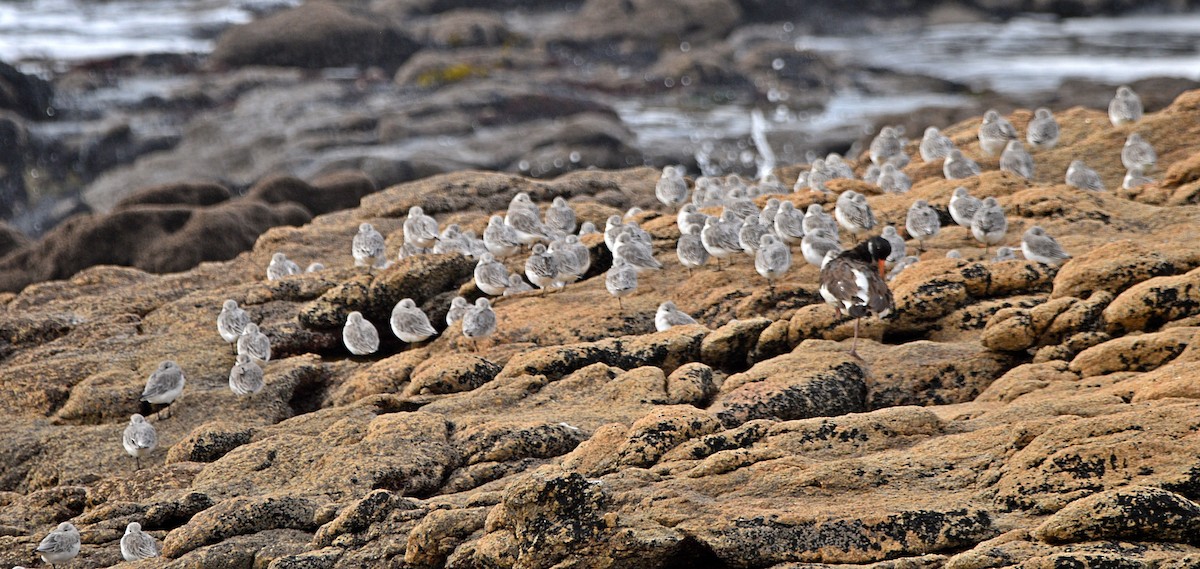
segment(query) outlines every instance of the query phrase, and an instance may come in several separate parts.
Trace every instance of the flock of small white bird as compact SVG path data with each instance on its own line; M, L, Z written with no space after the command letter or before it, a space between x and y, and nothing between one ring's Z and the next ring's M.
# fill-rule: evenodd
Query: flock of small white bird
M761 195L786 193L789 189L770 173L757 183L748 183L739 176L697 178L690 189L681 167L667 166L656 184L655 195L663 205L676 211L678 261L690 272L713 261L717 271L743 254L753 258L755 270L773 287L792 268L792 246L799 244L804 261L819 268L842 252L840 229L861 241L879 225L864 195L850 190L839 194L832 216L815 203L801 213L790 201L769 198L761 211L752 200ZM542 295L582 279L591 267L592 254L578 237L598 232L589 221L577 226L576 214L563 197L556 197L543 216L527 193L517 193L504 216L492 215L481 239L452 223L440 231L436 220L414 205L405 220L399 258L428 253L458 252L476 259L474 282L484 295L505 296L541 289ZM622 298L637 290L639 273L662 269L650 235L635 222L636 207L624 216L609 216L602 235L613 261L604 278L606 289L623 309ZM271 359L270 340L233 299L226 300L215 322L221 339L235 347L236 359L229 375L229 388L236 396L250 398L265 387L263 366ZM951 218L988 249L1003 242L1009 224L996 198L977 199L959 186L946 205ZM869 146L870 165L862 178L889 193L906 193L913 183L900 169L909 162L901 132L885 126ZM985 114L977 135L982 151L991 156L1000 153L1000 170L1031 179L1036 163L1020 141L1015 127L992 109ZM948 180L978 175L982 169L936 128L927 128L917 150L924 161L944 160L943 173ZM495 333L498 319L487 296L472 303L455 296L446 315L447 327L461 321L461 333L474 343ZM437 334L426 313L407 297L396 304L389 319L393 334L404 343L419 344ZM149 377L140 400L169 409L185 389L184 373L174 361L163 361ZM852 167L840 156L832 153L801 174L791 191L829 192L829 180L855 177ZM1132 133L1122 149L1121 160L1127 171L1123 186L1128 189L1151 181L1144 173L1156 163L1155 149L1137 133ZM355 264L372 270L388 268L385 237L368 223L362 223L350 246ZM141 414L133 414L122 434L122 445L140 470L140 460L158 448L157 429ZM904 229L920 250L940 233L940 215L926 200L915 200L907 212ZM42 540L36 551L52 566L77 556L81 544L78 529L64 522ZM377 353L381 340L375 326L358 311L348 313L343 330L344 345L355 356ZM1026 260L1057 266L1071 258L1040 226L1025 231L1020 248ZM1060 129L1050 110L1042 108L1028 125L1025 139L1034 150L1045 151L1057 145ZM122 557L130 561L158 556L157 542L136 523L130 523L121 542ZM1122 85L1108 107L1113 125L1135 123L1143 116L1142 103L1131 89ZM896 228L884 226L880 235L891 247L889 279L918 261ZM1100 175L1076 159L1066 171L1066 184L1083 189L1104 191ZM654 319L658 331L697 322L669 300L660 304ZM325 268L316 262L303 271L282 253L274 253L266 272L269 280ZM501 262L530 247L523 278ZM1014 260L1014 250L1000 246L993 261ZM709 216L700 209L722 207L720 216ZM946 256L962 258L956 249Z

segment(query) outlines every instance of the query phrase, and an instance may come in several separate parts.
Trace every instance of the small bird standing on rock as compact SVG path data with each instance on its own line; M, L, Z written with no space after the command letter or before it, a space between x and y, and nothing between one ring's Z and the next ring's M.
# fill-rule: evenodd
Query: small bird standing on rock
M57 564L65 563L77 556L80 550L81 540L79 532L74 525L68 522L62 522L56 528L41 540L36 550L41 556L42 560L56 568Z
M868 314L884 317L894 309L893 297L885 279L885 261L892 252L889 243L881 237L874 237L864 241L852 249L837 255L821 269L819 292L825 301L836 308L839 316L845 311L855 319L854 338L850 354L856 358L862 359L856 352L860 318Z
M405 243L410 243L416 247L427 249L432 248L439 236L437 221L433 217L426 215L420 206L411 206L403 225L403 234Z
M250 323L250 316L246 311L240 308L235 300L231 299L224 300L222 309L216 320L217 328L220 335L227 343L234 344L242 332L246 324Z
M1058 266L1072 258L1060 245L1055 238L1047 234L1041 226L1033 226L1023 234L1021 249L1024 256L1027 260L1052 266Z
M940 231L940 218L937 212L924 200L916 200L907 212L906 219L906 230L913 239L918 240L920 253L924 251L924 242L938 235Z
M945 179L963 179L978 175L982 172L980 166L973 160L963 155L961 151L954 148L944 162L943 167L943 171Z
M364 319L361 313L357 311L351 311L343 328L343 343L352 355L368 355L374 353L378 350L380 341L378 331L372 323Z
M1121 161L1127 170L1131 169L1136 166L1146 170L1152 168L1158 159L1154 148L1137 132L1130 134L1123 147L1121 154Z
M299 274L302 272L298 264L288 259L284 253L276 251L273 255L267 269L267 277L269 281L277 280L289 275Z
M174 361L166 360L161 362L157 368L149 377L140 399L149 403L166 405L166 410L170 417L170 406L182 393L185 383L184 373ZM256 324L250 323L245 326L246 331L251 328L257 329Z
M789 247L772 234L765 234L760 237L760 243L756 252L755 263L756 271L768 281L769 289L774 292L774 281L784 275L791 267L792 259Z
M446 315L446 323L448 327L462 318L465 312L470 306L470 305L463 296L456 296L452 301Z
M660 178L656 183L655 192L656 197L663 205L673 209L677 208L688 199L688 186L682 172L674 166L667 165L663 169Z
M577 220L575 211L570 206L562 196L556 196L552 201L551 205L547 210L545 214L545 226L552 230L570 234L574 232L576 228Z
M925 131L921 142L919 146L919 152L924 162L929 162L946 158L955 147L953 141L948 137L941 134L938 128L930 126Z
M1123 85L1117 89L1116 93L1109 106L1109 116L1111 123L1115 126L1119 126L1138 122L1143 117L1143 105L1137 94L1129 86Z
M969 229L976 212L982 204L981 200L970 195L968 191L965 187L961 186L955 189L949 203L948 208L952 218L956 224Z
M1027 135L1026 139L1032 149L1039 151L1050 150L1056 146L1059 139L1060 131L1059 126L1050 109L1046 108L1038 108L1035 112L1035 116L1030 122L1027 128Z
M696 323L695 319L686 313L678 309L673 301L666 301L659 305L656 313L655 320L656 330L660 332L666 331L675 326L687 325Z
M130 422L123 431L122 444L127 453L135 458L136 469L140 471L140 458L151 454L158 445L158 435L153 425L147 422L141 414L133 414L130 418Z
M781 202L779 209L774 216L773 228L778 237L789 245L801 242L806 231L805 227L806 215L795 209L794 204L789 201Z
M362 223L352 241L352 255L355 261L355 266L367 266L369 270L373 268L381 268L387 261L384 237L369 223Z
M559 272L559 263L556 256L548 252L544 244L536 243L531 254L527 259L525 265L525 274L531 283L541 289L543 297L549 287L556 286Z
M1097 172L1084 164L1082 160L1073 160L1069 165L1065 177L1065 182L1067 185L1081 189L1095 191L1104 191L1105 187L1101 178Z
M869 158L875 164L881 166L903 153L903 143L898 132L894 127L888 126L884 126L876 137L872 141L869 146ZM810 186L812 184L810 175Z
M881 171L877 183L882 190L886 193L906 193L911 189L912 183L910 177L893 164L887 163L881 167Z
M468 308L463 317L462 324L462 332L464 336L471 339L474 352L478 350L477 340L489 337L495 332L497 325L497 317L487 298L478 298L473 307Z
M831 252L837 254L843 251L838 239L837 235L825 228L817 228L805 234L801 244L801 251L807 263L817 267L821 267L827 254Z
M515 229L505 223L502 217L498 215L491 216L483 234L484 245L496 258L503 259L512 256L521 250L521 242Z
M120 549L124 560L130 562L159 556L155 538L141 531L141 524L137 522L129 522L123 536L120 541Z
M508 269L496 259L489 251L481 256L473 272L475 282L477 287L486 294L493 296L502 295L508 286Z
M1011 173L1026 179L1032 179L1035 167L1033 159L1019 140L1014 139L1009 141L1000 158L999 167L1001 171Z
M265 385L263 370L255 360L246 354L237 354L236 363L231 369L228 383L231 390L237 397L252 396L262 390Z
M243 333L239 338L237 344L237 353L247 355L260 361L265 362L270 360L271 351L269 338L262 332L257 324L251 323L244 328Z
M1142 167L1136 165L1129 168L1123 180L1122 189L1130 190L1147 184L1154 183L1153 179L1145 175Z
M623 310L623 303L622 298L632 293L638 287L638 271L622 259L614 259L613 265L606 273L605 283L606 289L610 294L618 299L619 307Z
M391 313L390 324L394 335L401 340L409 344L419 343L435 335L436 331L432 326L426 314L408 297L398 302Z
M905 241L899 234L894 226L890 225L884 227L880 236L887 240L892 250L892 252L887 259L887 266L891 267L905 257L907 246ZM909 230L910 235L913 233Z
M1007 231L1007 221L1003 208L994 197L987 197L983 202L973 218L971 227L972 235L985 246L984 256L986 256L991 245L999 243L1003 240Z
M677 256L681 264L688 272L690 277L692 269L698 268L706 264L710 256L708 252L704 247L699 235L693 235L685 234L680 236L677 242Z
M870 231L877 223L873 212L864 195L851 190L846 190L837 198L834 215L839 224L857 238L857 237Z
M978 131L978 137L981 148L987 155L993 156L1003 151L1009 142L1018 139L1016 130L1010 122L993 109L989 109L985 113L982 123Z

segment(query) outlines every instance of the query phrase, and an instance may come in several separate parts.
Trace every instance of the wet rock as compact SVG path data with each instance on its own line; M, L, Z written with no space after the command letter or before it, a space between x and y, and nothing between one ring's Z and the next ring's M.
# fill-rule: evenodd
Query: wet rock
M1088 377L1122 371L1148 371L1163 365L1181 354L1189 345L1200 328L1183 327L1168 329L1154 333L1132 335L1114 339L1086 349L1081 352L1071 361L1070 369L1084 377Z
M180 183L163 185L140 189L118 201L113 207L113 211L141 205L179 205L210 206L230 199L232 193L226 188L218 184L201 182L197 183Z
M1114 539L1181 542L1195 545L1200 524L1200 506L1185 497L1159 488L1141 486L1116 489L1079 499L1057 512L1032 532L1034 537L1053 543L1075 542Z
M185 462L213 462L239 446L249 443L253 439L254 429L222 421L214 421L200 426L170 448L166 458L166 463Z
M751 364L749 352L757 345L760 334L774 322L767 318L757 318L749 320L734 320L709 334L701 344L701 361L709 366L729 370L743 370Z
M743 373L733 375L726 379L714 401L713 409L726 428L751 420L765 418L785 420L835 415L865 410L867 392L865 381L867 372L859 361L842 351L836 351L821 342L807 341L791 353L756 364Z
M382 24L369 16L355 14L348 9L335 4L311 3L298 6L252 22L231 28L221 35L210 58L215 65L226 66L268 65L313 68L374 65L395 68L418 49L413 41L397 30Z
M254 498L234 498L218 503L211 508L197 514L184 526L169 533L162 543L162 553L165 557L176 558L199 547L222 541L233 536L251 534L273 529L288 529L311 530L316 528L313 524L315 505L307 499L291 496L263 496Z
M867 408L872 409L903 405L951 404L971 401L1012 365L1012 359L980 347L972 343L939 343L924 341L916 341L893 347L876 355L868 355L870 371L867 377Z
M411 381L405 391L406 395L455 393L474 389L493 379L502 369L496 364L477 356L465 354L456 354L427 360L414 371Z
M292 176L275 176L260 181L247 191L246 196L269 203L293 202L302 206L314 216L357 206L361 198L376 191L375 183L365 174L355 171L344 171L333 173L313 180L312 185Z
M35 120L43 120L49 118L52 114L51 100L53 95L53 91L50 83L38 77L21 73L16 67L0 61L0 109L13 110L23 117Z
M424 44L457 49L467 47L496 47L520 39L508 27L502 17L494 11L474 9L462 9L443 13L434 18L415 34L415 39Z
M659 42L666 36L676 41L685 39L697 41L724 37L740 17L740 11L736 3L729 0L688 0L670 4L639 0L624 2L613 2L606 0L589 0L584 3L572 24L561 31L561 42L572 43L611 41L628 41Z

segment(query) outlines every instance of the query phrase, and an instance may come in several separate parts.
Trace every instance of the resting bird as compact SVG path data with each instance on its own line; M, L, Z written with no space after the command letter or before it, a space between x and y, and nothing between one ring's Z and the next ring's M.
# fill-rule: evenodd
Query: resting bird
M826 302L835 307L841 316L843 309L855 318L854 339L850 354L861 359L856 350L860 319L869 313L882 317L890 313L894 306L893 297L885 279L885 262L891 251L890 244L881 237L874 237L864 241L855 247L836 256L821 269L819 292Z
M1052 266L1058 266L1071 259L1071 255L1064 250L1054 237L1048 235L1041 226L1033 226L1023 234L1021 249L1024 256L1027 260Z

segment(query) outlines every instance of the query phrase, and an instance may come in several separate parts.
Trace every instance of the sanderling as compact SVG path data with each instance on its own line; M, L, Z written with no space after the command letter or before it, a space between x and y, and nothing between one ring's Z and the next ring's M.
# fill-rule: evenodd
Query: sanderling
M513 273L509 275L509 284L504 293L504 296L510 296L526 292L534 291L534 287L527 283L519 274Z
M981 149L989 156L993 156L1003 151L1010 140L1017 140L1018 136L1016 131L1012 124L997 111L989 108L985 113L982 123L978 130L978 137Z
M773 291L774 281L784 275L791 267L792 259L789 247L773 234L761 234L760 242L755 255L755 270L768 281L769 289Z
M565 276L572 282L580 279L591 267L591 252L587 246L582 244L576 235L567 235L558 246L558 252L562 253L560 260L560 277Z
M402 341L411 344L419 343L435 335L436 331L432 326L426 314L408 297L398 302L393 309L390 319L390 324L394 335Z
M478 298L473 307L469 307L464 314L462 322L462 332L464 336L472 340L473 348L477 350L477 340L488 337L495 332L497 325L497 317L487 298Z
M950 152L943 165L943 174L946 179L961 179L979 175L982 172L980 166L973 160L965 156L960 150L955 149Z
M325 269L325 265L320 262L313 262L306 267L304 271L306 273L311 273L318 272Z
M508 284L508 277L509 273L506 267L495 259L491 253L486 253L480 257L474 270L474 280L478 288L486 294L494 296L502 295Z
M223 307L216 320L217 328L220 335L227 343L234 343L240 335L246 324L250 323L250 318L249 314L238 306L236 301L232 299L226 299L223 304Z
M237 361L230 371L228 379L229 389L237 396L251 396L262 390L265 385L263 370L255 360L246 354L240 354L235 357Z
M1065 181L1067 185L1081 189L1096 191L1105 191L1104 183L1098 173L1084 164L1082 160L1073 160L1069 165L1065 177Z
M823 193L830 192L826 185L829 180L834 179L823 159L818 158L814 160L805 178L806 185L811 191Z
M658 270L664 267L653 255L652 247L634 238L633 234L624 231L618 238L614 257L623 259L640 272L646 270Z
M720 259L725 258L731 258L736 253L741 251L737 237L738 233L733 226L715 217L711 217L706 220L700 235L702 244L709 254L716 259L717 270L720 270Z
M620 307L623 308L622 297L630 294L637 288L638 282L638 271L622 259L614 259L613 265L606 273L605 283L607 291L613 296L617 298Z
M985 257L990 246L1000 243L1004 239L1008 226L1003 208L994 197L986 197L972 220L971 229L972 235L985 246Z
M952 249L946 252L946 258L953 259L963 259L963 255L958 249Z
M1013 249L1007 246L998 247L995 257L991 258L993 262L999 262L1012 260L1016 260L1017 258Z
M1145 170L1152 168L1155 164L1157 160L1156 152L1150 144L1142 138L1140 134L1135 132L1130 134L1123 147L1121 153L1121 159L1122 163L1127 170L1135 166L1138 166Z
M446 317L447 327L458 321L463 317L464 312L470 305L463 296L457 296L452 299L450 307L447 312ZM507 287L507 276L506 278L506 289Z
M55 568L57 564L66 562L77 556L80 550L81 541L79 532L74 525L68 522L63 522L58 525L56 529L43 538L35 551L40 554L43 561L50 564Z
M658 200L669 208L677 208L688 199L688 186L682 172L674 166L669 165L664 167L655 188L655 194Z
M549 252L543 244L538 243L533 246L533 251L527 259L525 265L525 274L531 283L541 289L544 296L547 289L554 286L558 279L559 265L557 257Z
M836 219L831 215L824 212L822 206L814 203L809 205L805 213L802 227L805 234L813 231L817 229L827 229L836 239L839 231L839 225Z
M724 202L724 212L730 212L740 220L745 220L750 218L759 216L761 212L752 200L746 197L742 191L736 190L732 190Z
M468 253L466 240L462 237L461 227L457 224L448 224L439 235L438 239L430 251L435 254L460 253L467 257Z
M876 184L886 193L906 193L911 189L912 183L910 177L891 163L885 163L881 168L881 172Z
M397 255L397 260L401 260L410 257L429 253L429 249L419 247L411 243L405 242L399 247Z
M358 232L352 240L352 255L355 261L355 266L365 266L369 268L380 268L387 260L385 252L385 241L383 235L376 230L371 223L361 223Z
M158 437L156 429L139 414L132 414L128 425L124 429L122 437L122 444L127 453L135 458L136 469L140 470L140 458L151 454L156 448L158 444Z
M979 199L971 196L965 187L960 186L955 189L949 203L948 208L952 218L958 225L969 229L975 214L983 202Z
M781 206L781 201L777 198L769 198L765 204L761 213L762 218L765 222L773 227L774 225L775 218Z
M887 266L891 267L905 256L907 248L905 240L900 236L894 226L890 225L883 227L881 237L888 241L892 251L886 260Z
M862 177L862 181L873 184L878 184L878 179L881 173L881 169L879 165L873 163L868 165Z
M563 197L558 196L553 199L551 204L545 214L545 226L554 231L558 231L569 234L575 231L577 223L576 214Z
M881 237L874 237L864 241L852 249L839 254L821 269L819 292L825 301L836 308L840 316L844 310L855 319L854 339L850 354L858 358L856 349L860 318L868 314L884 317L894 308L892 293L887 285L884 272L885 261L891 252L889 243Z
M919 251L924 252L924 242L937 236L940 230L940 218L937 212L924 200L916 200L910 207L906 216L906 230L910 236L917 240L919 244Z
M774 225L775 232L786 244L793 244L801 241L805 233L805 228L804 228L806 216L797 210L791 201L781 202L779 211L775 214Z
M361 313L357 311L352 311L348 315L342 334L344 344L350 353L354 355L368 355L378 351L380 339L377 330L372 323L364 319Z
M615 253L618 237L624 228L624 224L620 217L616 215L612 215L607 218L605 228L603 233L604 237L604 241L606 246L610 252Z
M590 221L584 221L580 226L578 234L580 236L591 234L595 234L599 233L594 223Z
M677 308L675 304L671 301L661 303L656 312L655 319L655 324L657 331L662 332L676 326L695 324L696 320L686 313Z
M1055 147L1059 139L1060 130L1058 124L1051 111L1047 108L1038 108L1035 112L1035 116L1027 126L1027 135L1026 139L1032 149L1040 151L1049 150Z
M743 252L751 256L755 255L761 242L761 237L768 234L773 234L774 230L773 225L767 223L764 217L760 214L759 216L747 218L739 231L739 244Z
M892 280L907 268L919 262L919 257L910 255L904 257L896 263L887 276L888 281Z
M501 216L492 214L483 234L483 241L486 248L497 258L508 258L521 250L521 242L517 233L512 227L506 224Z
M264 362L269 361L271 353L269 338L260 330L259 326L253 323L247 324L237 342L237 354L244 354Z
M182 393L185 383L184 373L174 361L166 360L161 362L155 371L150 374L139 400L150 403L166 405L167 415L170 416L170 406ZM253 328L257 328L254 323L247 323L243 331Z
M856 179L852 168L839 153L833 152L827 155L825 159L826 169L831 179Z
M708 218L708 215L698 212L694 204L689 203L682 206L677 215L677 225L682 235L694 235L698 236L704 225L704 220Z
M824 228L817 228L812 231L806 233L801 244L801 251L806 261L813 266L822 267L826 254L832 252L836 254L841 253L842 249L836 235Z
M425 214L421 206L411 206L403 225L403 234L405 243L410 243L417 247L428 249L432 247L439 237L438 224L434 218Z
M644 211L642 208L635 206L628 209L622 216L622 220L627 223L634 222Z
M1033 158L1025 149L1022 143L1015 139L1008 142L999 160L999 169L1004 172L1008 172L1026 179L1032 179L1034 174L1035 167Z
M877 165L881 165L895 156L903 153L903 142L895 128L889 126L885 126L869 145L869 156L871 161Z
M159 554L155 538L141 530L141 524L137 522L129 522L123 536L120 541L120 548L123 559L131 562L149 558L157 557Z
M1122 187L1127 190L1130 190L1143 185L1153 183L1153 179L1145 175L1142 167L1136 165L1129 169L1123 179Z
M837 198L834 215L839 224L853 235L857 237L870 231L877 224L876 219L864 195L847 189Z
M1047 234L1044 229L1039 226L1033 226L1023 234L1021 248L1024 257L1028 260L1052 266L1059 266L1072 257L1064 250L1054 237Z
M924 132L923 138L919 145L919 152L924 162L931 162L935 160L946 158L951 150L955 148L953 141L948 137L941 134L938 128L930 126Z
M1109 117L1112 124L1116 126L1138 122L1143 117L1143 105L1137 94L1128 86L1123 85L1117 88L1116 93L1109 106Z
M677 256L681 264L690 273L692 269L703 266L708 260L710 256L708 252L704 247L699 235L686 235L681 235L677 243Z
M285 276L302 273L300 267L294 262L288 259L284 253L280 252L275 252L267 268L266 274L268 280L277 280Z

